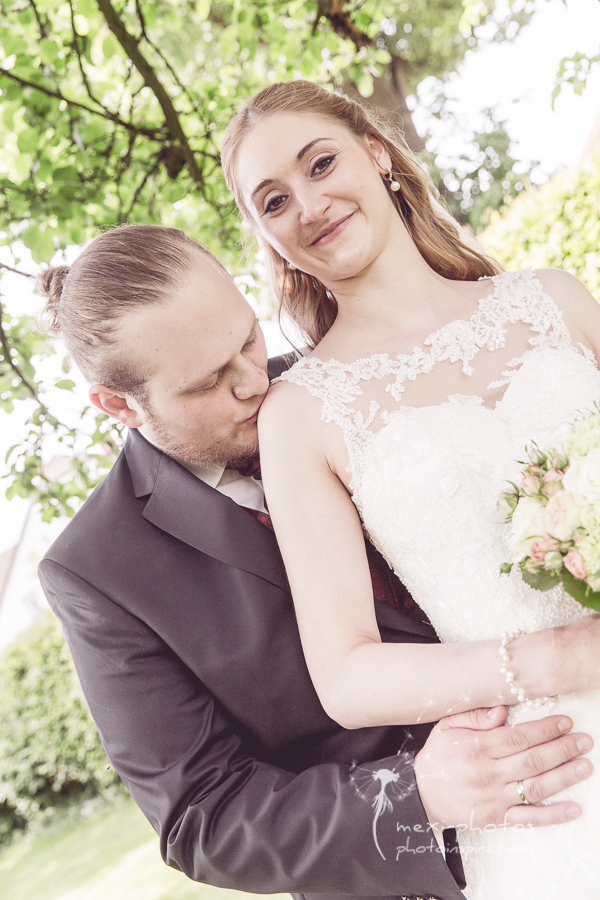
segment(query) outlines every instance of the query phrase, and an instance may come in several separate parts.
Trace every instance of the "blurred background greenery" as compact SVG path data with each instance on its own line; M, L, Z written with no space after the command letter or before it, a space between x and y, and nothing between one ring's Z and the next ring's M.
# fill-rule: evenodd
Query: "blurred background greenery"
M0 553L0 878L2 897L18 900L172 900L232 898L235 893L195 884L161 863L156 836L109 765L85 705L60 630L42 605L34 567L46 544L112 465L123 439L117 426L88 409L85 390L60 341L38 331L30 302L33 277L46 264L72 260L98 230L123 222L160 222L185 229L224 260L264 321L272 353L283 348L269 320L274 308L265 286L260 256L243 246L243 229L220 173L218 148L233 108L268 82L303 77L363 99L405 131L409 143L431 173L448 208L506 268L557 266L576 274L600 299L600 118L591 131L578 164L554 172L518 150L506 111L483 103L476 123L467 121L456 94L457 75L466 62L517 41L550 3L570 13L585 5L594 39L557 62L546 100L581 94L600 68L598 3L582 0L482 0L92 0L3 0L0 9L0 426L0 446L8 453L3 492L26 506L21 533L0 502L9 549ZM540 66L543 47L536 44L530 65ZM49 530L32 532L43 517Z

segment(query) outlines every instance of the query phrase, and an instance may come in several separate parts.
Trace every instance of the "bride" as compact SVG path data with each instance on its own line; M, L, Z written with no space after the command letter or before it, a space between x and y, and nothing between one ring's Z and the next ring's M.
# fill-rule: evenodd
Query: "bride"
M452 712L511 703L511 721L565 712L594 736L600 721L600 672L596 651L599 616L590 615L559 588L543 595L526 586L517 574L500 576L499 567L508 557L507 530L495 506L508 480L516 480L525 445L533 440L543 447L558 429L600 398L600 309L578 280L559 270L504 272L461 232L436 200L433 186L402 140L374 121L358 104L304 81L268 86L238 113L227 129L222 155L227 180L241 211L265 249L272 286L284 312L300 327L311 350L270 390L259 419L263 475L271 513L293 591L306 659L317 691L328 714L348 728L433 721ZM551 900L568 896L597 900L600 882L600 857L594 845L600 822L600 773L568 792L585 810L577 822L540 829L497 828L484 833L466 823L459 836L471 900ZM364 528L437 629L442 645L382 644L377 627L362 534ZM516 785L515 803L533 802L527 780Z

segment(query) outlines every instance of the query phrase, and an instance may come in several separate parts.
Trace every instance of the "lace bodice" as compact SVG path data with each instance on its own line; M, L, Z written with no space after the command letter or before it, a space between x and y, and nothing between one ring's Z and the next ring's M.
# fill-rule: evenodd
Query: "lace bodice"
M396 410L402 407L429 405L427 387L424 393L410 390L411 384L438 369L439 375L431 392L435 402L488 404L493 392L510 384L519 367L531 353L542 348L578 352L593 361L593 353L582 345L574 346L560 311L552 299L546 295L533 270L506 272L481 282L491 281L492 291L483 296L470 319L452 321L424 341L424 348L415 347L411 353L394 356L377 354L346 364L333 359L325 361L313 356L304 358L282 375L280 379L301 385L322 401L322 420L336 423L342 430L349 456L350 489L354 491L363 469L366 449L376 432L387 423ZM462 384L456 393L446 392L447 384L457 380L454 372L448 380L448 365L461 363ZM507 342L508 326L522 326L514 329ZM500 350L505 350L503 358L496 359ZM467 383L475 375L474 384Z
M442 641L466 641L499 638L503 631L530 630L570 623L585 613L561 588L542 594L525 585L518 574L500 575L500 564L509 559L507 529L495 505L508 480L517 480L525 446L534 439L541 447L550 442L556 432L600 399L600 374L590 351L574 343L560 311L531 271L497 275L470 319L451 322L410 353L393 356L382 354L347 363L305 357L281 378L302 386L321 401L322 418L341 428L349 456L350 489L367 533L429 617ZM600 868L586 834L600 827L600 769L583 787L586 809L594 796L595 809L576 823L537 831L532 835L462 835L461 846L466 857L470 900L514 900L522 898L596 897ZM593 693L577 707L576 728L600 731L600 695ZM560 698L558 710L573 714L573 700ZM512 719L531 716L529 709L512 708ZM532 855L522 856L523 847L538 848ZM482 854L482 849L494 845L494 853ZM520 849L509 849L513 840ZM518 870L517 883L510 875Z

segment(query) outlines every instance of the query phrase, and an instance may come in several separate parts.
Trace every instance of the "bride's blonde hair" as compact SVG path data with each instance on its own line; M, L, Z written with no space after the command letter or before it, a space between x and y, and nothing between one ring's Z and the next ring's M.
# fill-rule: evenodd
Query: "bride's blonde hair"
M410 149L401 133L381 121L357 102L305 80L273 84L264 89L240 109L226 129L221 154L221 159L226 181L244 218L252 225L251 214L244 204L235 175L236 160L244 137L264 117L277 112L305 113L330 118L342 123L359 139L372 135L378 139L390 154L393 175L401 188L395 193L385 181L391 199L422 256L434 271L448 279L472 281L484 276L497 274L501 269L452 218L442 205L437 188ZM337 315L337 303L325 286L311 275L290 268L289 263L258 234L259 245L264 249L270 283L279 305L279 311L290 317L305 335L309 346L315 347L331 327Z

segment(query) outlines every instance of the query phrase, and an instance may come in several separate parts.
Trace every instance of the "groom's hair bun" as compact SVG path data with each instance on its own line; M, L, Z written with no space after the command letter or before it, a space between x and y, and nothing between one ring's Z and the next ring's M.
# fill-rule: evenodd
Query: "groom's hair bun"
M70 271L70 266L63 265L46 269L36 278L36 292L46 298L46 302L43 313L42 324L43 329L52 334L60 334L60 301L65 281Z

